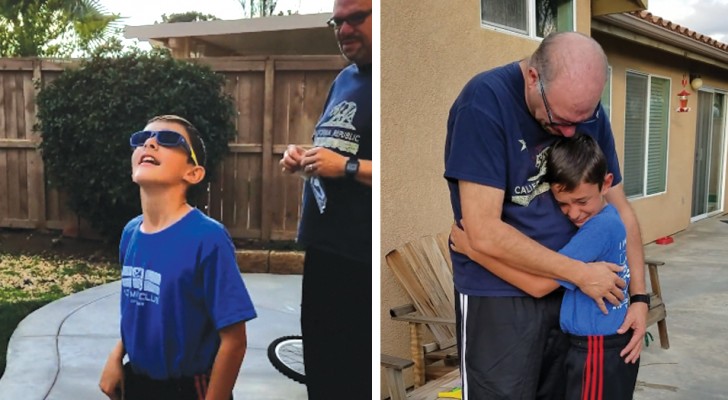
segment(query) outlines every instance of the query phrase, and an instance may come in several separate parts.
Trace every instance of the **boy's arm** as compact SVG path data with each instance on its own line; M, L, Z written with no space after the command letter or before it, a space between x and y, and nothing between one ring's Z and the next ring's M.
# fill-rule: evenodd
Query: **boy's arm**
M548 278L536 275L514 268L509 267L497 260L482 253L474 251L470 245L465 231L459 228L457 224L453 224L450 237L452 244L452 249L457 252L464 254L500 278L522 290L532 296L539 298L546 295L559 287L559 283L553 279Z
M120 339L111 352L103 369L98 388L112 400L121 400L123 397L124 375L123 370L123 358L125 354L125 350L122 342Z
M232 391L235 383L247 348L247 339L245 321L241 321L223 328L219 332L221 343L213 365L209 386L206 396L206 400L228 400L231 396Z

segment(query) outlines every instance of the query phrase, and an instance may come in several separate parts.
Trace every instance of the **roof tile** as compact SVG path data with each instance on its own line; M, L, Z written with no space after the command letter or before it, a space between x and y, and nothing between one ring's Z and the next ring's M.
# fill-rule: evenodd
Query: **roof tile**
M693 31L688 28L672 22L661 17L654 15L647 11L635 11L627 13L638 18L663 28L688 37L719 49L728 52L728 44L723 43L709 37L709 36Z

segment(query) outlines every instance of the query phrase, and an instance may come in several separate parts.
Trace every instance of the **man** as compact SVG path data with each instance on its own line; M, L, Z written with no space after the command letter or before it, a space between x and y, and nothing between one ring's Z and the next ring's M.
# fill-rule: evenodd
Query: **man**
M353 63L342 71L333 83L313 136L313 148L307 151L298 146L289 145L280 162L284 172L302 172L306 178L303 200L303 212L299 227L298 241L306 247L303 282L301 318L307 391L310 400L339 398L366 399L371 397L371 267L372 231L371 210L372 206L371 177L372 164L371 109L372 96L371 73L372 53L371 0L336 0L330 24L333 28L342 54Z
M466 231L470 245L490 262L481 266L460 253L452 252L456 299L456 310L464 399L547 399L564 397L563 362L566 338L559 328L559 309L564 290L557 290L542 298L532 298L487 270L489 264L517 268L532 274L573 282L606 313L605 300L617 306L623 298L621 290L625 283L615 273L622 268L605 263L584 264L556 253L575 232L574 225L562 215L543 179L547 149L559 136L572 137L578 129L595 138L608 160L609 170L614 176L614 184L605 197L618 210L627 230L627 255L632 277L629 289L630 295L645 294L644 265L640 232L635 215L625 197L610 125L599 102L606 79L607 66L605 53L593 39L577 33L561 33L548 36L530 58L479 74L466 85L450 110L445 155L446 172L455 220L466 220ZM648 304L636 302L630 305L621 333L633 328L633 337L621 353L626 362L637 362L645 329Z

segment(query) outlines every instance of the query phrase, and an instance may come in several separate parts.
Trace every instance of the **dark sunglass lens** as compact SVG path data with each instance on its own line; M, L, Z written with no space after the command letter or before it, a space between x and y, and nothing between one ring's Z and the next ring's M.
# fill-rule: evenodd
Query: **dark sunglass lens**
M160 145L167 146L175 146L181 143L180 138L181 140L181 135L176 132L170 131L161 131L157 133L157 140Z
M130 144L135 147L142 146L151 135L151 132L147 131L141 131L133 134L130 139Z

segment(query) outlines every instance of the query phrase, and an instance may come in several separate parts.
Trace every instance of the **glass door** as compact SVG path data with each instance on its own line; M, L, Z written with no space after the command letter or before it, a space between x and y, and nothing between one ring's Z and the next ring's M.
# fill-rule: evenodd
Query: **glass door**
M700 219L722 210L724 157L724 134L726 127L726 97L725 93L702 90L698 92L697 123L697 130L696 134L692 206L691 216L693 221Z

